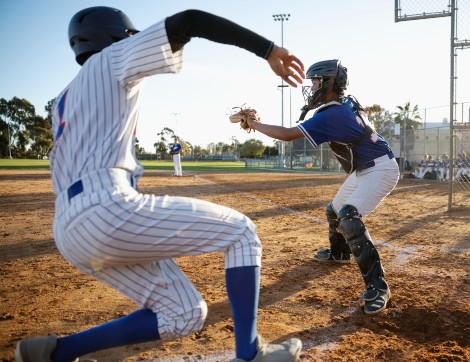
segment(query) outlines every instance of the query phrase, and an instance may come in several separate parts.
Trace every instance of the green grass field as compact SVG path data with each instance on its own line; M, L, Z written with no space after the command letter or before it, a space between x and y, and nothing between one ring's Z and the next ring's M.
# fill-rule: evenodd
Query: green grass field
M254 170L246 169L244 162L226 161L208 161L186 162L182 162L183 171L191 170L224 171L248 172ZM48 160L20 159L0 159L0 169L49 169L50 165ZM145 170L173 170L173 165L172 161L142 161Z

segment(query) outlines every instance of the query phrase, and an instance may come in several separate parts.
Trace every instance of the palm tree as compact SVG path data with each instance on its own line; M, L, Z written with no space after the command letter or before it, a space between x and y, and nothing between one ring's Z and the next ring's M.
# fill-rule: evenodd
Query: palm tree
M418 110L418 104L412 107L410 102L406 102L405 106L397 106L398 111L394 113L394 118L395 124L400 124L400 158L406 161L407 159L408 152L414 148L415 140L415 132L421 124L421 117ZM401 171L404 172L404 166L405 162L401 162Z

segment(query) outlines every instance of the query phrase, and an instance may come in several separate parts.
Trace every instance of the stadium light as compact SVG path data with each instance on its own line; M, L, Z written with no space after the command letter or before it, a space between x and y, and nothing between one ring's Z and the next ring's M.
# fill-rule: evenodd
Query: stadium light
M290 14L273 14L272 16L274 21L279 21L281 24L281 47L284 47L284 26L283 28L284 21L288 21L290 17ZM284 88L288 86L284 84L283 79L280 86L281 90L281 125L284 126ZM285 144L282 140L279 144L279 163L280 167L284 167L284 154Z

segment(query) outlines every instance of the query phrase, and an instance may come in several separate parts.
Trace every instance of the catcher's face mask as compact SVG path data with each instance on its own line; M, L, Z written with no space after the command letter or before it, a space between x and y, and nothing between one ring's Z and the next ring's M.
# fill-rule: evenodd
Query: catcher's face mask
M320 106L323 97L332 87L333 82L335 78L326 78L319 76L314 77L310 78L312 82L312 86L304 86L302 89L305 105L301 108L302 112L299 118L299 121L303 120L308 111L316 108Z
M311 89L311 93L314 94L319 90L321 89L323 81L323 78L319 77L315 77L311 79L312 83Z
M307 86L303 87L303 94L306 106L310 109L313 109L319 106L322 97L326 92L325 86L324 82L323 77L311 77L312 86Z

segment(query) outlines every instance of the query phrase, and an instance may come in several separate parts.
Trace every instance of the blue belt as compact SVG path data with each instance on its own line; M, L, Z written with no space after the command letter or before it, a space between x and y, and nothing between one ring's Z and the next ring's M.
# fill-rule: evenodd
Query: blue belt
M83 184L81 180L78 180L78 181L71 185L67 190L68 197L69 201L74 197L78 195L84 191ZM131 182L131 186L134 187L134 179L132 176L130 182Z
M362 171L375 166L375 164L374 159L356 167L356 171ZM394 156L393 152L390 151L387 155L389 158L390 159L394 158Z
M69 201L74 197L83 192L83 184L81 180L78 180L78 181L71 185L67 190L68 196Z

